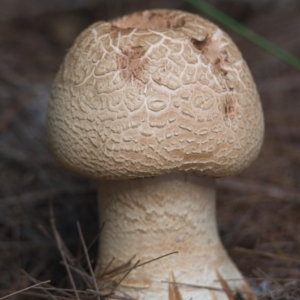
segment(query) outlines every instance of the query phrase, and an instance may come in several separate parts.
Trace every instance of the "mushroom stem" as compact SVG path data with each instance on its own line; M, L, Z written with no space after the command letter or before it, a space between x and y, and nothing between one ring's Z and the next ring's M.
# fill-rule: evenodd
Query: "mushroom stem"
M216 274L217 271L233 290L237 290L241 293L251 291L242 276L228 256L222 245L218 234L215 213L215 179L204 177L191 173L180 173L155 177L129 180L111 181L100 181L98 193L100 217L100 223L106 222L101 234L99 249L98 274L101 274L112 259L114 260L108 271L126 263L131 257L136 256L131 265L138 259L143 263L172 252L178 251L178 253L167 256L132 270L120 285L118 290L129 295L134 299L145 300L167 300L169 275L172 271L177 282L221 289L221 285ZM214 292L214 299L228 299L225 292L179 285L179 290L183 298L196 300L211 299ZM115 278L121 278L126 273L123 273Z

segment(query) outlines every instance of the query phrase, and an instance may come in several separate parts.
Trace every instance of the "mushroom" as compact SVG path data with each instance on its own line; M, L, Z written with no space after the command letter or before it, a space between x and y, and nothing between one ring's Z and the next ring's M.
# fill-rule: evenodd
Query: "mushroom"
M54 82L48 110L48 136L50 148L57 159L67 169L99 180L98 191L100 223L106 222L101 235L96 276L97 280L114 257L108 271L128 262L134 255L143 265L133 269L122 281L115 292L138 300L228 299L222 287L225 281L234 293L238 292L246 299L255 299L249 286L222 246L217 229L215 214L215 178L237 174L243 170L257 157L263 140L264 126L262 109L258 93L249 70L239 51L228 35L214 24L196 15L180 11L168 10L151 10L136 13L108 22L97 22L81 33L67 54ZM114 277L116 282L125 275L116 272ZM159 257L174 251L178 253L154 260Z

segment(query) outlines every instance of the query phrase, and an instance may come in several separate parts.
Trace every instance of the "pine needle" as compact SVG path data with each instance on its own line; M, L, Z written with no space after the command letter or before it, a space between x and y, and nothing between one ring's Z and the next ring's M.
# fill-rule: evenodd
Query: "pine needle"
M15 295L21 293L25 291L29 291L27 290L32 289L40 285L45 284L50 282L50 280L46 280L48 281L41 282L28 287L12 293L3 297L0 298L0 300L6 299Z

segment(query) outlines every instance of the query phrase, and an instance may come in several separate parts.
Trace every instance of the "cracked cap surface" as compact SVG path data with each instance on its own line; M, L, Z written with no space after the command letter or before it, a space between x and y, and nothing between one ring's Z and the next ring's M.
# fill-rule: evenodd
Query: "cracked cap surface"
M239 51L228 35L212 23L196 15L179 11L165 10L150 10L129 15L111 22L99 22L92 25L80 34L66 56L54 82L48 109L48 138L51 149L58 160L67 168L90 177L106 179L123 179L166 174L179 171L194 172L204 175L217 177L235 174L247 167L257 156L262 143L264 129L262 109L258 94L250 72Z

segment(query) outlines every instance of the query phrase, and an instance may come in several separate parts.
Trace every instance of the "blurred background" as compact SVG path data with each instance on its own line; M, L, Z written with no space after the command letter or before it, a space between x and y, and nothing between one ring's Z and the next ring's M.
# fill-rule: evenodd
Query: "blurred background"
M133 11L152 8L168 8L184 10L208 17L183 0L0 0L0 297L29 286L36 282L32 278L42 281L50 279L53 286L68 288L69 284L54 240L49 221L49 207L53 205L57 228L65 243L76 257L82 254L75 221L80 222L87 245L98 235L95 182L69 173L61 169L48 152L45 135L46 108L52 81L66 52L79 32L95 21L111 19ZM252 72L260 93L265 115L266 132L264 144L259 158L249 169L237 176L218 180L218 221L221 237L232 258L251 283L260 299L300 299L300 72L280 61L243 38L220 25L226 31L230 34L242 52ZM212 0L207 2L294 55L300 58L300 3L296 0ZM28 292L29 296L19 294L9 299L32 299L36 291ZM97 245L90 247L90 258L94 262Z

